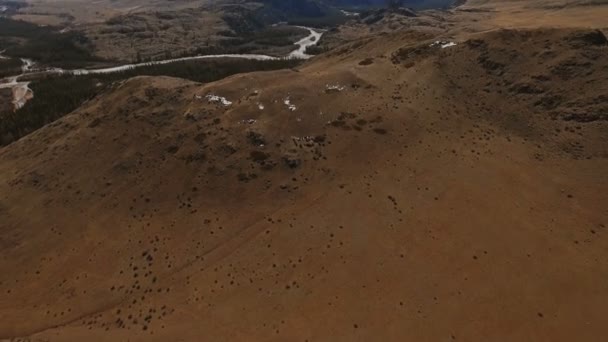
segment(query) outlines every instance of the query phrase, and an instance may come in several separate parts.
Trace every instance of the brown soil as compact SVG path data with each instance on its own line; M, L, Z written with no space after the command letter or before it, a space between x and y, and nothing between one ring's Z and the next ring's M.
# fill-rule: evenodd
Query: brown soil
M602 341L607 334L608 274L608 179L607 47L596 28L579 27L491 29L496 12L476 24L468 20L474 12L455 13L463 22L438 38L427 32L398 31L361 39L321 55L300 69L239 75L206 85L164 77L130 79L75 112L0 150L0 338L64 341L172 341ZM444 49L430 44L447 36L458 36L458 45ZM225 97L234 104L208 103L207 94Z

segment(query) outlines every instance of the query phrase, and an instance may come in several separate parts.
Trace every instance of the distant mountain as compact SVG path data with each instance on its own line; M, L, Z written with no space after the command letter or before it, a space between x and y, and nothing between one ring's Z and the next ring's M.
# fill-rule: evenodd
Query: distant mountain
M227 7L223 18L234 32L241 34L262 28L267 25L285 21L293 24L318 27L338 25L348 18L339 10L345 9L362 11L377 8L384 8L388 5L388 0L253 0L252 2L264 5L253 9L249 7ZM444 8L453 5L456 0L403 0L402 5L416 10L434 8Z
M323 0L323 2L331 6L340 7L360 8L373 7L382 7L387 5L388 0ZM417 9L440 8L448 7L454 4L455 0L403 0L403 6Z
M256 11L255 17L259 20L267 23L285 20L292 20L295 18L319 18L331 16L342 16L341 12L337 9L360 9L362 10L371 8L386 7L389 1L385 0L258 0L254 2L263 3L264 7ZM448 7L454 4L456 0L402 0L402 6L417 9L442 8Z

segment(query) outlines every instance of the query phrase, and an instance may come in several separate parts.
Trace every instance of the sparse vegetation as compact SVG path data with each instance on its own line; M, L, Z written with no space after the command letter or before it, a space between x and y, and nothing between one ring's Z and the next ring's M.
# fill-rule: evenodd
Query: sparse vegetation
M322 46L317 45L313 46L308 46L305 52L305 53L311 55L317 55L329 51L329 48L326 46Z
M228 32L224 33L229 35L230 39L225 39L220 41L218 46L213 46L206 48L200 48L196 50L197 54L237 53L248 53L254 51L266 50L278 47L292 47L296 41L308 35L308 31L302 28L286 26L278 26L276 27L269 27L259 30L242 33L237 36L232 35Z
M321 28L335 27L345 23L350 19L345 16L338 13L333 14L321 17L312 17L308 18L304 17L290 19L289 22L290 25L308 26L310 27Z
M54 76L33 81L30 86L36 96L17 112L0 113L0 145L6 145L35 130L71 112L77 108L84 102L92 98L103 91L114 82L137 76L144 75L158 76L163 75L183 78L199 82L211 82L234 74L255 71L272 70L295 67L301 62L296 60L256 61L252 60L209 60L205 61L191 61L144 67L118 73L101 75L65 76Z
M21 21L0 17L0 46L5 50L4 55L15 57L25 57L34 59L41 64L67 68L72 68L81 67L92 62L98 62L101 60L93 56L87 49L88 41L86 37L81 34L75 32L59 33L48 27L43 27Z
M0 58L0 78L18 74L21 68L22 63L19 59L15 58L5 58L7 59Z
M351 20L345 27L325 31L317 43L332 50L292 70L257 72L205 84L169 77L129 77L141 75L168 75L206 82L238 72L293 67L298 61L199 60L130 70L120 74L47 77L35 72L21 78L30 81L35 96L22 111L12 114L11 89L0 89L0 103L21 135L70 111L73 112L0 149L0 336L8 341L96 340L141 341L501 341L505 340L600 341L608 335L605 319L608 269L608 181L608 40L603 33L608 6L534 11L533 4L580 0L533 0L525 1L469 0L467 9L480 2L486 12L433 11L408 18L404 9L375 11L381 20L366 28L366 17ZM245 34L265 40L261 32L215 34L210 42L191 37L171 42L188 29L181 26L145 53L146 42L126 33L112 49L139 43L125 55L142 51L137 60L190 53L200 46L211 49L220 41L236 41ZM386 3L386 0L293 0L320 3ZM262 54L291 50L276 36ZM180 6L191 1L146 1L148 8ZM182 12L145 13L170 20ZM246 42L225 49L250 48ZM574 20L586 27L567 28ZM434 0L406 0L408 4ZM134 9L128 15L144 16Z

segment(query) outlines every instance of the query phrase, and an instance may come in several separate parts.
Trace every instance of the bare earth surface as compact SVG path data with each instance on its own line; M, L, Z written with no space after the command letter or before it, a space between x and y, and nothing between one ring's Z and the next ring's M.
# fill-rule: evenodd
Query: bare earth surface
M604 341L608 335L608 209L608 66L606 38L596 28L605 28L608 6L594 5L597 20L529 24L527 6L503 15L501 2L468 3L469 10L454 11L453 25L440 32L399 30L353 41L317 57L298 69L238 75L206 85L170 78L140 77L126 81L67 116L0 150L0 338L20 338L38 341ZM574 17L587 6L559 10Z

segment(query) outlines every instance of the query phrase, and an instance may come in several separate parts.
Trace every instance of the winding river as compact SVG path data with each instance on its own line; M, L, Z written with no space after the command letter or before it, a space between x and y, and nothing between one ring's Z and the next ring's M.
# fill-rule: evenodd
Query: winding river
M0 89L7 88L12 89L13 97L13 104L16 110L24 106L27 101L33 98L33 92L29 87L29 82L19 80L22 76L43 72L49 74L64 74L81 75L104 74L115 73L147 66L161 65L185 61L210 59L229 58L255 60L263 61L268 60L295 59L307 59L314 56L306 54L307 48L316 45L324 33L308 27L296 26L309 31L309 35L296 42L298 48L287 55L283 57L278 57L260 54L229 54L201 55L171 59L140 63L122 65L113 67L96 69L81 69L67 70L59 68L40 70L33 69L34 61L27 59L21 59L22 63L22 73L18 75L4 78L0 80ZM0 58L5 58L1 54Z

